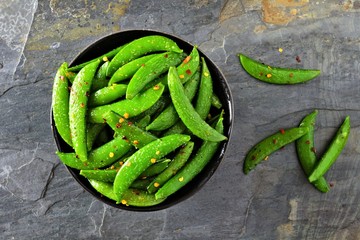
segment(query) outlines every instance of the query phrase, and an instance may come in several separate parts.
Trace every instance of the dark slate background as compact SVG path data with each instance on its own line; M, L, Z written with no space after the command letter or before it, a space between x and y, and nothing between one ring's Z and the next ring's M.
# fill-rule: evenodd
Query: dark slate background
M2 0L0 6L0 239L251 239L360 239L359 202L360 140L360 83L360 1L266 0L217 0L174 0L152 1L129 0L117 1ZM225 158L210 181L193 197L169 209L150 213L127 212L112 208L96 200L76 183L54 154L56 149L51 132L49 121L52 81L55 71L62 62L72 60L79 51L92 42L110 33L127 29L153 29L175 34L198 46L221 68L231 87L235 106L234 129ZM347 114L351 117L352 129L348 143L340 157L326 176L333 186L329 193L321 194L308 183L298 163L293 144L272 155L268 161L246 176L242 173L243 159L249 148L261 139L279 129L296 126L303 117L314 109L319 110L316 132L316 144L319 157ZM321 77L302 85L290 86L276 86L257 81L247 75L240 66L237 55L240 51L268 64L288 67L321 69ZM295 61L298 55L302 61Z

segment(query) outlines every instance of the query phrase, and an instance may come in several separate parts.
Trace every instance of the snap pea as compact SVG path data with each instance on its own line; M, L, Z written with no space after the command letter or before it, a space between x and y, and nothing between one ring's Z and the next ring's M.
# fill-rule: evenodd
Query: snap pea
M125 95L127 87L127 85L123 84L113 84L113 85L102 88L91 94L89 98L89 105L90 107L94 107L104 105L112 102Z
M211 97L211 105L218 109L221 109L222 108L222 104L218 96L214 93L213 93Z
M141 66L145 65L145 63L156 56L160 55L162 54L150 54L152 55L147 55L136 59L131 61L128 63L120 67L112 76L109 81L109 86L115 83L131 78Z
M86 115L88 102L88 98L93 79L100 61L96 61L87 65L83 68L80 71L75 78L71 89L69 101L69 122L72 141L75 152L78 155L79 159L85 162L87 161L86 128Z
M308 127L309 129L308 133L296 140L296 144L297 152L299 159L301 165L307 177L310 175L316 163L317 159L314 149L314 127L316 119L318 112L316 109L315 111L305 117L300 124L300 127ZM329 192L330 188L325 178L321 176L319 179L313 182L313 184L319 191L324 192Z
M124 193L129 187L133 181L137 179L144 170L169 153L173 151L180 146L184 144L190 140L190 136L186 135L177 134L164 137L156 140L148 144L133 154L120 169L117 174L114 183L114 193L116 194L118 201L122 201Z
M306 134L310 130L306 127L301 127L297 128L292 128L285 130L281 129L280 131L264 139L258 143L253 147L250 150L247 154L244 163L244 173L247 174L253 169L255 168L257 164L261 163L263 160L267 160L270 154L271 154L282 147L298 139Z
M222 141L228 139L224 135L219 133L205 122L195 110L188 98L185 95L184 90L178 75L174 67L170 67L169 71L168 80L168 84L170 92L171 97L175 108L179 116L182 121L193 134L204 140L217 142L218 141Z
M128 85L126 92L126 99L131 99L135 97L145 86L156 78L163 73L167 71L169 67L178 65L182 61L183 55L179 53L173 52L166 52L159 55L148 60L144 65L139 68L131 79Z
M88 162L83 162L77 157L75 153L65 153L57 151L56 153L63 164L73 168L81 170L101 168L109 165L115 162L129 151L133 147L129 143L121 138L114 138L114 139L103 145L89 152L88 157Z
M117 171L118 170L112 169L98 170L94 169L96 170L91 169L93 170L82 170L80 171L80 175L83 176L88 179L92 179L105 182L113 182L115 178Z
M98 61L98 60L101 61L107 60L105 62L115 56L125 45L123 45L121 46L116 48L96 58L91 60L69 68L69 71L73 71L75 72L79 71L84 67L89 64Z
M337 132L331 143L317 164L308 178L310 182L313 182L317 180L327 172L336 160L342 151L346 144L350 133L350 118L351 117L347 116Z
M167 168L152 180L148 185L147 190L149 193L153 193L157 191L159 188L161 186L179 171L185 164L189 158L192 152L194 147L194 143L190 141L182 148L181 148Z
M107 62L103 63L98 70L94 78L93 83L91 87L91 92L94 92L98 90L107 86L108 84L108 80L106 77L106 70L109 64L108 60Z
M163 136L171 135L174 134L178 134L182 133L187 129L183 122L180 120L179 120L165 132L164 131Z
M165 51L170 51L174 52L181 53L182 51L173 40L169 39L169 38L157 35L151 35L153 36L148 36L137 39L129 43L114 56L109 65L107 71L107 76L110 77L115 73L118 68L131 61L141 56L152 52Z
M165 170L168 166L171 161L170 159L164 159L166 160L161 160L158 162L148 167L144 172L140 174L139 178L142 179L144 179L155 176L159 174Z
M92 148L95 140L98 135L103 129L105 125L103 124L88 124L87 127L87 149L89 152Z
M145 179L138 179L133 182L130 187L130 188L135 189L137 189L145 191L147 190L147 186L151 183L152 179L153 178L147 178Z
M211 105L211 99L213 91L212 78L204 58L202 58L202 71L200 84L198 93L196 101L195 108L196 111L203 120L207 117L210 111Z
M131 122L119 116L113 112L109 112L104 115L105 120L106 118L106 123L122 138L130 142L130 144L131 144L137 148L141 148L148 144L149 143L157 139L158 138L152 135L152 134L141 129L136 126Z
M126 118L133 117L138 115L148 109L157 102L162 94L165 87L161 84L158 85L158 87L149 89L133 98L132 100L125 99L114 103L90 109L88 115L88 121L94 123L100 123L104 122L103 117L104 114L110 111L113 111L117 113Z
M209 162L216 152L221 142L204 141L196 153L196 155L185 164L176 175L171 178L161 187L159 189L155 194L155 199L162 199L167 197L179 190L197 176ZM216 124L215 128L219 133L223 134L224 129L223 124L223 115L221 114L219 119Z
M261 81L274 84L294 84L303 83L307 81L312 80L320 74L320 70L310 69L291 69L275 67L270 66L263 64L248 57L242 54L239 54L239 58L242 65L246 72L253 77Z
M62 139L70 146L72 146L72 142L70 130L69 119L69 88L68 81L66 77L67 68L68 64L64 62L57 71L54 80L52 96L52 108L53 116L56 128Z
M155 199L155 195L147 193L146 191L142 191L137 189L132 189L130 188L126 190L125 189L121 203L125 205L141 207L146 207L156 205L164 201L166 199ZM90 183L92 187L102 195L112 200L117 201L117 197L113 190L113 185L110 183L103 182L94 180L89 180Z
M163 111L163 110L166 106L170 104L171 100L170 96L166 94L163 93L163 94L155 104L145 111L137 116L131 119L135 120L133 121L138 121L145 116L148 115L154 118Z
M176 123L179 118L179 117L173 104L171 103L170 102L169 106L164 109L164 111L159 114L146 128L146 130L152 130L159 131L164 130L169 128ZM197 72L189 81L185 83L184 88L184 92L186 96L191 102L193 98L194 98L197 92L200 79L200 74Z

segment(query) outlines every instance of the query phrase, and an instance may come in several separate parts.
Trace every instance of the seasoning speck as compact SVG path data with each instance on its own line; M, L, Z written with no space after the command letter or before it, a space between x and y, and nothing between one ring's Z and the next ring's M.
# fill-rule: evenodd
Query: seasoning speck
M127 204L127 202L124 198L122 201L121 199L121 203L125 205Z
M155 186L156 188L160 186L161 185L157 182L155 182L154 184L154 188Z
M110 152L109 155L110 158L113 158L114 157L114 153L112 152Z
M156 163L157 159L155 158L151 158L150 162L151 160L151 163L154 163L152 164Z
M124 118L128 119L129 117L129 113L124 113L123 117L124 115Z
M160 88L160 86L159 85L155 85L153 88L153 90L159 90Z
M185 77L183 76L185 75L181 74L180 73L179 78L183 79Z
M184 177L181 177L178 179L181 183L184 179Z
M272 77L272 73L271 75L270 73L266 75L267 78L271 78Z
M284 51L282 50L284 49L280 48L277 50L281 53Z
M102 60L105 62L109 61L107 57L105 55Z
M159 155L160 153L160 151L158 149L156 152L156 155Z
M296 60L299 64L301 61L301 60L300 56L296 56Z
M119 123L123 123L125 121L124 118L120 118L119 121Z

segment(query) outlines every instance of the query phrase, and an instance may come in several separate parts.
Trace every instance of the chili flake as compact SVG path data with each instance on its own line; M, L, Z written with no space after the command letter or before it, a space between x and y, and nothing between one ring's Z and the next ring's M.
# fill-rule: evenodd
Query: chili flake
M102 60L105 62L109 61L109 60L105 55Z
M180 73L179 78L183 79L185 77L183 76L185 75L181 74Z
M161 185L157 182L155 182L154 184L154 188L155 186L156 188L160 186Z
M139 141L138 140L134 140L133 143L135 145L139 144Z
M266 156L264 159L266 162L269 158L269 156Z
M191 57L192 56L188 56L184 59L183 64L184 64L188 63L190 61Z
M267 78L271 78L272 77L272 73L271 75L270 73L266 75Z
M304 143L309 144L310 144L310 140L308 140Z
M156 152L156 155L159 155L160 153L160 151L158 149Z
M84 102L83 104L82 102L80 105L81 108L84 108L85 106Z
M209 73L208 72L204 72L204 76L208 77L209 75Z
M129 117L129 113L124 113L123 117L124 115L124 118L128 119Z
M123 123L125 121L124 118L120 118L119 121L119 123Z
M155 85L153 88L153 90L159 90L160 88L160 86L159 85Z
M121 203L125 205L127 204L127 202L124 198L122 201L121 199Z
M190 69L187 69L186 72L186 74L191 75L191 73L192 73ZM205 73L204 74L206 77Z
M277 50L281 53L284 51L282 50L284 49L280 48Z
M178 179L181 183L184 179L184 177L181 177Z
M154 163L152 164L156 163L157 159L155 158L151 158L150 162L151 160L151 163Z
M113 158L114 157L114 153L112 152L110 152L109 155L110 158Z
M280 133L284 135L285 134L285 130L284 129L280 129Z

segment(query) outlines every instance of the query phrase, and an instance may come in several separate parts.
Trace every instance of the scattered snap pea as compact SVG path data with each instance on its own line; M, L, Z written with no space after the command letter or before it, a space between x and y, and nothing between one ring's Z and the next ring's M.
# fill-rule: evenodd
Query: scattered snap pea
M137 39L129 43L117 53L111 61L107 70L107 76L110 77L115 73L118 68L131 61L139 57L152 52L165 51L170 51L174 52L181 53L182 51L177 45L174 41L166 37L155 35L151 35L153 36L148 36Z
M278 132L264 139L258 143L253 147L251 149L247 154L244 163L244 173L247 174L253 169L255 168L257 164L261 163L263 161L268 159L269 155L284 146L298 139L307 133L310 130L306 127L300 127L298 128L293 128L285 130L282 129Z
M96 61L89 64L82 68L75 78L71 89L69 101L69 122L72 141L75 152L78 155L79 159L85 162L87 161L86 128L86 115L88 102L88 98L92 82L93 79L100 61Z
M117 196L118 202L122 201L124 193L129 187L133 181L137 179L143 171L153 164L159 159L165 156L190 140L190 136L186 135L177 134L164 137L156 140L148 144L133 154L120 169L117 174L114 183L114 192Z
M211 105L211 99L213 92L212 78L204 58L202 58L202 68L201 79L198 94L196 101L195 108L196 111L203 120L207 117L210 111Z
M350 133L350 118L348 115L338 130L336 134L328 148L318 163L313 170L308 179L311 183L317 180L327 172L336 160L342 151L346 144Z
M186 96L182 85L176 70L174 67L170 67L169 71L168 80L168 84L170 92L171 97L175 108L179 116L182 121L193 134L204 140L217 142L222 141L228 139L224 135L219 133L205 122L195 110L188 98Z
M185 164L189 158L192 152L194 147L194 143L193 142L189 142L182 148L181 148L177 154L167 168L152 180L148 185L147 189L149 193L153 193L157 191L159 188L161 186L179 171Z
M127 87L127 85L123 84L113 84L113 85L102 88L91 94L89 98L89 105L90 107L94 107L104 105L112 102L116 100L125 95Z
M131 99L135 97L140 91L142 91L145 86L156 78L163 73L167 71L169 67L178 65L182 61L183 55L179 53L173 52L166 52L150 59L142 66L139 69L130 80L126 93L126 99Z
M108 80L106 77L106 70L109 64L109 62L106 62L102 64L98 70L94 78L91 88L91 92L94 92L98 90L107 86L108 84Z
M214 93L213 92L211 99L211 105L218 109L221 109L222 108L222 104L218 96Z
M94 123L104 123L103 116L104 114L110 111L113 111L117 113L126 118L133 117L138 115L153 106L155 102L157 102L162 94L165 87L160 83L157 88L151 88L140 94L139 94L131 100L126 99L110 104L102 106L97 107L89 110L88 117L88 121Z
M89 152L92 148L96 138L98 135L103 129L105 125L103 124L88 124L87 127L87 149Z
M147 55L136 59L124 65L117 70L110 79L109 82L109 86L115 83L131 78L141 66L145 65L145 63L156 56L160 55L162 54L150 54L152 55Z
M139 177L140 179L144 179L155 176L159 174L165 170L168 166L171 161L170 159L167 159L160 161L148 167Z
M317 115L319 111L315 111L305 117L300 124L300 127L306 127L309 129L308 133L296 140L296 144L297 152L299 159L301 165L307 177L310 175L313 170L316 163L317 159L314 148L314 128ZM319 179L313 182L313 184L319 191L324 192L329 192L330 188L325 178L321 176Z
M184 186L188 183L199 174L211 159L217 150L221 142L216 142L204 141L194 157L187 162L185 166L174 176L167 181L155 194L156 199L162 199L167 197L174 193ZM216 131L223 134L223 115L221 114L219 119L215 127Z
M56 128L62 139L70 146L72 146L72 142L70 130L69 119L69 88L68 81L66 77L67 68L67 64L68 63L64 62L57 71L54 81L52 97L52 108L53 116Z
M303 83L307 81L312 80L320 74L320 70L306 69L290 69L274 67L263 64L252 59L242 54L239 54L239 58L242 65L246 72L253 77L257 79L268 83L277 84L294 84Z

